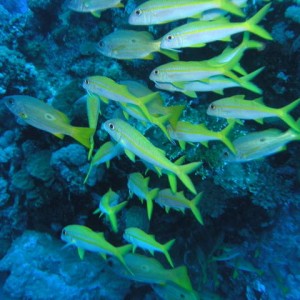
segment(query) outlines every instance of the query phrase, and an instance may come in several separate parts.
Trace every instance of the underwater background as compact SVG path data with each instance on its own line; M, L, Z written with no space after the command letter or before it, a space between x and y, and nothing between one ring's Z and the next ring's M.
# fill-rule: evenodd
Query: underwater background
M108 168L104 163L94 167L84 185L90 165L87 148L68 136L63 139L29 125L21 118L16 118L0 99L0 299L175 299L281 299L300 300L300 161L299 132L287 146L283 145L275 154L244 162L229 161L224 155L226 146L218 141L209 142L207 147L199 143L188 144L184 150L176 142L171 142L158 127L131 119L127 120L157 147L164 150L172 162L185 155L185 163L201 161L201 165L189 175L201 199L198 207L203 219L203 225L188 208L184 213L171 208L168 213L154 202L151 221L147 215L146 205L128 192L128 176L136 171L150 178L149 187L160 190L169 188L168 178L164 173L161 177L138 160L134 163L123 154L111 160ZM83 82L88 76L101 75L117 81L134 80L147 85L153 91L158 91L148 76L154 68L172 60L168 57L156 52L153 58L120 60L104 56L96 50L98 42L116 29L148 30L157 39L186 22L181 20L165 24L136 27L128 25L128 16L143 0L123 0L124 7L111 8L101 12L101 17L69 10L68 1L52 0L0 0L0 96L27 95L43 100L68 116L73 125L85 127L89 124ZM272 2L269 11L260 23L271 35L274 40L267 40L251 35L251 39L263 42L263 50L250 49L243 56L240 62L249 73L262 67L263 71L252 80L263 92L264 103L269 107L282 108L300 97L300 1L259 1L251 0L242 8L248 18L268 3ZM176 268L186 266L193 289L187 290L174 283L172 267L161 253L155 253L154 258L164 266L163 270L151 260L147 266L151 271L151 279L143 280L144 273L136 280L130 276L122 276L121 269L92 251L86 251L83 260L78 256L76 245L63 248L66 244L61 239L62 229L71 224L83 225L97 232L102 232L110 243L119 247L125 244L123 234L126 228L137 227L155 236L156 240L163 244L176 239L169 251ZM207 107L216 99L243 94L248 99L257 99L258 95L239 87L223 91L224 95L211 92L199 92L196 99L182 93L160 92L166 106L184 105L181 120L196 124L205 123L210 130L219 131L224 128L224 120L206 114ZM233 35L232 41L208 43L204 48L184 48L179 54L181 61L198 61L218 56L228 45L235 47L242 41L243 33ZM99 201L110 189L117 193L121 201L129 201L117 214L118 231L114 232L109 219L94 213L99 205ZM290 127L277 118L265 119L263 124L250 120L235 123L230 135L231 141L248 133L274 128L285 132ZM94 141L96 150L111 139L101 124L115 116L119 107L116 102L102 103ZM197 197L178 180L178 191L183 191L189 201ZM295 107L291 114L296 121L300 116L300 107ZM138 249L136 253L153 257L149 252Z

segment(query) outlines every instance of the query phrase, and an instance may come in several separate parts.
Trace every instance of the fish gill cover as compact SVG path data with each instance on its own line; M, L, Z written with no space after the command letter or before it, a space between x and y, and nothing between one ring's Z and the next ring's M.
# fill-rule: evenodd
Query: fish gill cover
M1 230L0 237L0 299L224 299L299 299L299 249L300 99L300 5L299 1L192 0L109 1L105 0L29 1L0 1L0 95L0 201Z

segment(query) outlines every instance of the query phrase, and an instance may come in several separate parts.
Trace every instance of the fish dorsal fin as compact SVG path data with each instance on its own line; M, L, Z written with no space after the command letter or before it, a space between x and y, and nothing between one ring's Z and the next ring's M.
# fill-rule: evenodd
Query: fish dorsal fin
M263 97L259 97L259 98L253 100L253 101L262 105L265 105L263 101Z

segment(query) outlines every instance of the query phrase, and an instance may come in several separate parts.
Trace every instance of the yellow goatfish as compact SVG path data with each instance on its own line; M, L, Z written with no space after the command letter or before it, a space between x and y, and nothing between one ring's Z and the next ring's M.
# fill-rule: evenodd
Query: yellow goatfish
M173 21L188 18L199 18L202 12L215 8L219 8L239 16L245 16L241 9L234 4L228 0L159 0L151 0L145 2L140 5L130 14L129 19L129 24L134 25L149 25L162 24Z
M168 128L171 138L179 141L179 143L182 149L185 149L185 142L195 143L194 142L200 143L207 147L208 141L217 140L221 141L234 153L236 152L232 143L229 139L228 136L234 126L234 122L231 121L227 127L222 130L218 132L212 131L207 128L204 124L191 124L193 123L179 121L174 129L170 125Z
M247 31L257 35L264 39L272 40L272 36L263 28L257 25L267 13L271 4L269 3L261 9L258 13L248 20L242 23L233 23L225 18L214 20L216 21L199 21L191 22L176 28L167 33L162 39L160 47L163 49L169 49L169 50L188 47L202 47L206 45L206 43L217 41L219 40L224 41L231 41L231 35L238 33Z
M151 218L153 210L153 200L156 196L159 190L158 188L154 189L149 189L148 184L149 186L149 183L150 177L148 177L144 178L142 174L137 172L129 174L128 182L127 184L130 196L131 197L132 197L134 193L141 201L146 200L147 210L148 219L151 220Z
M187 174L191 173L201 165L201 162L196 162L185 165L177 165L169 160L165 155L164 151L154 146L146 137L133 127L121 119L110 119L103 124L103 129L109 133L114 140L123 146L126 155L133 161L135 161L135 155L139 157L143 160L153 165L157 171L161 174L163 169L168 175L170 185L173 191L176 191L176 176L180 179L185 186L194 194L196 194L196 190L191 180Z
M114 232L118 232L118 224L116 215L119 211L125 207L128 201L124 201L120 203L119 202L120 196L111 189L110 188L108 192L102 196L99 202L99 208L94 211L93 214L95 214L100 213L100 217L104 215L109 219L112 229Z
M268 129L262 131L250 133L244 136L239 137L232 142L236 150L236 154L232 155L227 152L224 152L224 160L228 162L245 162L266 157L275 153L286 150L286 144L292 141L300 141L300 134L291 129L284 132L278 129Z
M134 253L137 247L141 248L148 251L154 256L154 252L160 252L164 254L170 265L174 268L174 265L170 255L168 251L173 245L175 241L175 239L173 239L168 242L164 244L159 244L161 243L157 242L154 235L148 234L139 228L135 227L129 227L131 228L126 228L125 233L124 231L123 237L127 242L133 245L133 251Z
M74 245L78 248L78 252L80 259L83 259L85 251L89 251L93 252L98 253L106 260L106 255L111 255L116 257L126 269L130 273L132 274L131 270L128 267L124 259L124 255L131 251L132 246L128 244L120 247L116 247L109 243L105 238L103 232L95 232L91 229L85 226L81 225L69 225L64 227L61 234L61 239L68 244L66 246Z
M157 97L158 92L152 93L143 97L136 97L131 93L129 91L127 87L123 85L117 83L113 80L107 77L103 76L91 76L84 80L83 84L83 88L85 88L88 93L93 93L99 96L101 100L107 103L109 99L110 100L125 104L134 105L139 107L147 119L151 121L151 116L145 104Z
M168 213L170 209L173 209L178 211L185 212L186 209L190 209L195 217L199 223L203 225L203 219L199 210L197 206L202 198L202 192L195 196L195 198L191 200L189 200L185 197L183 192L178 192L174 193L169 189L162 189L164 190L160 190L156 198L155 197L155 202L159 204L160 206L165 208L166 212Z
M279 118L295 131L300 132L300 125L289 114L290 111L297 107L300 103L300 97L291 103L281 108L272 108L265 105L262 98L260 98L253 100L246 100L244 95L236 95L231 97L225 98L212 102L209 106L207 110L207 115L213 116L220 117L228 119L239 119L254 120L262 124L264 118L276 117Z
M91 139L94 133L94 129L90 128L81 127L77 127L70 125L70 121L68 117L63 113L49 105L38 99L33 97L22 95L13 95L2 98L9 110L15 115L19 117L23 120L28 124L37 128L51 133L57 137L61 139L66 135L70 136L89 149L91 146Z
M67 7L72 10L77 12L81 12L84 13L89 12L96 17L100 17L102 11L111 8L121 8L125 6L121 3L121 0L68 0L67 3Z
M118 261L113 258L108 259L108 263L109 267L118 275L125 278L136 281L146 283L156 283L162 285L169 283L174 284L188 291L193 291L193 289L187 270L186 266L182 266L172 269L165 269L159 261L153 258L138 254L128 253L124 257L126 263L132 272L131 273L121 265Z
M160 48L161 40L154 40L153 36L150 32L146 31L124 30L117 30L112 33L102 38L98 44L97 49L100 53L108 57L125 60L138 59L153 60L154 58L153 52L159 52L169 57L174 60L178 60L178 53L174 52L175 51L164 50Z

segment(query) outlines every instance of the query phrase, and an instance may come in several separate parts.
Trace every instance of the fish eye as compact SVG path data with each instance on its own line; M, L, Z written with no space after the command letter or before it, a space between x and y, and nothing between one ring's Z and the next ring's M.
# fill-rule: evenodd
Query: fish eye
M167 40L171 41L170 40L174 39L174 36L172 35L168 35L167 38Z
M142 14L142 10L141 9L137 9L136 11L135 9L135 13L138 17L139 16Z
M160 74L159 73L159 72L156 68L154 71L155 76L156 75Z
M215 110L217 108L216 105L212 104L210 105L210 109Z
M62 232L62 235L67 235L65 228Z
M223 155L224 153L224 157L227 157L225 158L229 157L229 155L228 151L224 151Z
M102 40L98 43L99 47L104 47L104 42Z
M113 124L114 123L109 123L108 125L109 129L114 130L115 128Z
M88 79L85 79L84 82L84 84L89 85L89 83L90 83Z

